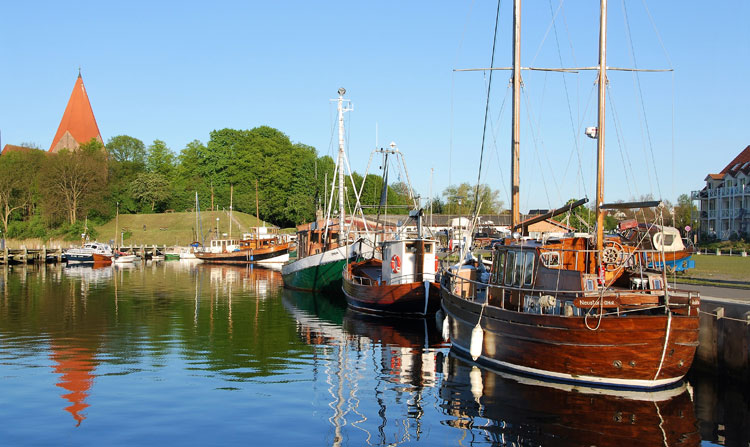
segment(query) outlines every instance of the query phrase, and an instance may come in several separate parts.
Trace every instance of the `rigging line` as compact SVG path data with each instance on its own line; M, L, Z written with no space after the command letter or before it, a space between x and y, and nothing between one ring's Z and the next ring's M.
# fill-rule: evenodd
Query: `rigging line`
M553 12L553 15L550 24L549 24L545 33L542 39L532 60L532 64L529 66L534 66L536 60L539 55L544 44L550 32L554 28L555 19L557 15L561 9L563 4L563 0L561 0L557 10ZM550 5L551 8L551 2Z
M454 131L454 109L455 87L455 70L451 70L451 83L450 106L450 122L449 141L448 186L452 186L452 155ZM454 61L454 66L456 66L459 58L467 31L475 1L472 0L465 22L458 48L457 49ZM450 203L448 206L448 213L450 213Z
M583 194L586 198L588 196L587 192L585 178L588 178L583 175L583 165L582 158L579 153L578 162L578 170L580 178L578 185L583 187ZM593 102L593 94L596 90L596 83L592 83L588 98L586 102L586 105L581 116L585 116ZM564 169L563 172L562 178L566 178L568 169L573 158L574 153L571 151ZM582 119L579 119L578 129L575 133L575 135L579 135L578 139L580 147L580 138L582 127ZM579 189L579 196L581 195Z
M622 166L625 174L625 178L630 196L633 196L633 190L631 187L629 176L628 167L630 167L630 175L634 174L633 173L629 155L628 157L626 149L625 151L621 132L620 123L614 105L614 101L608 85L607 91L608 93L608 100L611 111L615 129L615 133L622 162ZM633 175L634 182L635 184L635 179ZM627 165L626 162L626 157L627 159Z
M669 56L669 54L665 46L661 36L656 25L649 9L646 3L646 0L642 0L642 2L649 18L651 24L657 37L658 41L659 41L668 63L670 69L673 69L673 65Z
M565 73L562 73L562 77L567 103L572 133L577 156L579 163L579 176L583 177L581 161L581 157L579 143L577 136L576 128L571 106L571 101L566 78ZM555 40L558 52L558 56L561 66L563 66L563 62L557 29L554 18L553 16L553 25ZM555 17L562 7L563 1L561 1L557 12L554 13ZM552 0L549 1L550 10L552 13ZM584 195L587 196L587 192L584 183Z
M328 153L328 155L332 157L333 159L333 140L335 132L336 126L336 120L334 120L331 111L332 110L329 103L329 119L331 123L331 134L329 142Z
M505 181L502 169L502 165L500 161L500 156L499 152L497 148L497 133L501 127L500 122L508 96L508 92L510 91L510 84L509 84L503 99L500 110L497 120L498 125L497 127L498 131L495 131L492 121L490 121L491 129L491 134L493 138L493 146L494 152L496 156L498 166L498 170L500 178L501 187L507 200L506 204L511 202L510 194Z
M656 170L656 164L652 140L645 107L645 103L639 76L638 72L634 70L634 82L637 87L638 95L641 105L641 114L645 127L647 139L654 171L654 175L658 193L660 198L662 197L658 173ZM628 39L633 66L637 69L638 68L632 38L626 4L625 0L622 0L624 13L623 16L625 23L626 34Z
M483 160L483 156L489 110L492 80L493 71L490 71L488 84L487 87L487 94L484 119L480 157L477 181L475 192L475 197L473 206L474 210L471 214L475 215L479 212L478 205L479 191L481 179L481 175ZM498 0L497 7L492 50L490 68L494 67L494 61L500 12L501 0Z
M531 114L531 108L526 89L522 89L523 96L526 104L526 109L533 142L535 155L541 172L543 172L543 170L539 153L534 125ZM548 204L551 209L552 205L547 186L546 175L540 175ZM554 172L551 172L550 175L559 193L559 189L556 182ZM529 197L528 193L526 196Z

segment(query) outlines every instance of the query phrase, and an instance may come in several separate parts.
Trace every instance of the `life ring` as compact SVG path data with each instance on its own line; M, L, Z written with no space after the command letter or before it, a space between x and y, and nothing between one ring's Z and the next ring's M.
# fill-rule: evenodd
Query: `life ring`
M391 259L391 264L392 272L395 273L399 273L401 269L401 260L399 256L397 255L393 255Z

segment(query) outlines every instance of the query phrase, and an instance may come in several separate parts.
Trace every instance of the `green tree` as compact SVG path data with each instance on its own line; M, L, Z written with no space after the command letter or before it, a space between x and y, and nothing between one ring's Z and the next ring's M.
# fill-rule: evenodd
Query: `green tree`
M696 227L690 231L695 231L698 227L697 225L699 221L693 222L693 216L698 214L698 210L688 194L681 194L677 200L677 204L674 208L674 226L679 230L684 232L686 226Z
M172 151L167 146L165 142L157 139L148 148L148 152L146 160L146 166L148 171L152 173L158 173L170 179L175 169L175 157Z
M110 158L118 162L125 163L131 163L142 166L146 163L146 149L144 143L139 139L125 135L118 135L109 139L106 145L107 152L109 153Z
M141 203L150 205L150 209L153 213L156 205L165 203L169 198L171 193L170 182L164 175L157 172L146 172L138 175L130 184L130 191L133 198Z
M445 197L445 209L448 213L453 214L467 215L474 212L474 202L476 194L476 186L473 186L468 183L463 183L459 185L452 185L445 189L442 195ZM498 214L502 209L503 203L499 198L499 191L491 189L486 183L479 186L479 205L482 207L478 210L480 214Z
M0 157L0 215L3 225L3 234L8 235L8 223L11 215L14 211L22 209L27 206L30 198L29 189L33 179L26 176L36 173L30 172L25 169L25 165L22 153L13 151Z
M51 216L64 216L71 225L75 223L81 211L87 211L102 204L102 197L107 185L107 162L103 144L94 139L82 145L78 150L72 151L65 149L55 153L48 154L42 168L41 182L46 212Z

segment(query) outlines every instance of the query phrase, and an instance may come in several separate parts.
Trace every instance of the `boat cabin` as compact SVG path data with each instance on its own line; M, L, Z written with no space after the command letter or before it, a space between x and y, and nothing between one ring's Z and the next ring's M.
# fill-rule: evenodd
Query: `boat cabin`
M407 239L387 241L382 244L383 253L382 278L387 284L402 284L427 281L433 282L438 268L438 260L436 250L438 241L426 239Z

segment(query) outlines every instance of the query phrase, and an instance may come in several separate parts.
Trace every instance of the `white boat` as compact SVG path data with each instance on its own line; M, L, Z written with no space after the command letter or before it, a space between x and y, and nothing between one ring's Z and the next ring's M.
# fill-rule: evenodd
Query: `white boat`
M134 254L116 254L113 259L113 262L120 264L123 263L132 263L138 260L138 256Z
M68 249L65 253L65 257L68 263L91 263L95 262L100 263L111 263L114 255L111 247L107 244L95 242L84 243L83 247Z

